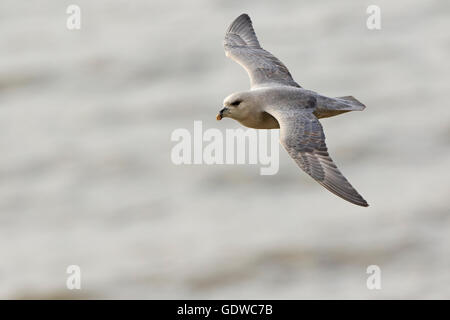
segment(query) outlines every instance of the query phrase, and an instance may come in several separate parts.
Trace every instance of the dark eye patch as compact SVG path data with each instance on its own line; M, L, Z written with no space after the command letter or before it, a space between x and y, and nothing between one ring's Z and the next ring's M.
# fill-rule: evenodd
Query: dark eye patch
M229 104L232 106L238 106L241 102L241 100L237 100L231 103Z

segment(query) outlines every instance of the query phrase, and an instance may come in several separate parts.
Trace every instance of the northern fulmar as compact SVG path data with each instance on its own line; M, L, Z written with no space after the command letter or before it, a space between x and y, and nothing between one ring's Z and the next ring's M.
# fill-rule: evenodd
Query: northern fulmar
M246 127L258 129L280 129L280 142L302 170L313 178L324 187L338 196L356 205L367 207L368 203L362 197L341 173L329 155L325 141L325 136L321 125L318 119L335 116L350 111L360 111L365 109L364 105L352 96L331 98L303 88L295 82L286 66L272 54L261 47L254 31L250 17L245 13L236 18L227 30L224 41L224 46L226 55L240 64L247 72L250 78L251 90L234 93L225 98L222 108L217 116L217 120L227 117L234 119Z

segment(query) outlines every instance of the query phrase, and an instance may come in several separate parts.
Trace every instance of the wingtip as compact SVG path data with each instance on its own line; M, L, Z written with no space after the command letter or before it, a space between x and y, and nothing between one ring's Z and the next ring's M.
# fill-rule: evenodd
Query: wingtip
M250 17L247 13L243 13L239 15L236 19L243 17L250 19Z
M360 206L365 207L369 207L369 204L366 202L362 204L360 204Z
M332 193L337 196L355 205L357 205L363 207L368 207L369 205L365 199L350 185L349 185L353 191L349 194L348 192L343 193L342 190L341 190L334 185L325 183L322 181L318 181L320 184Z
M363 198L362 197L362 196L358 194L359 198L359 199L355 201L341 196L343 199L348 201L356 205L363 207L369 207L369 205L365 199Z
M234 19L230 26L230 27L234 24L235 24L244 20L247 20L251 22L251 18L250 17L247 13L243 13L241 14Z
M359 205L363 207L369 207L369 205L367 201L360 195L359 195L361 199L361 200Z
M351 200L347 198L341 197L343 196L338 195L338 196L347 201L355 205L362 207L369 207L369 205L364 199L357 201Z
M252 21L247 13L243 13L236 18L234 20L227 29L224 42L224 46L227 47L227 45L249 46L255 48L260 48L260 45L253 27Z
M252 25L252 21L250 17L247 13L242 13L236 18L234 20L231 24L228 30L229 31L231 31L233 29L239 29L244 24L248 24Z
M345 200L353 204L363 207L369 207L369 205L366 200L365 201L362 197L361 200L359 200L355 201L347 198L340 195L337 196L339 196Z

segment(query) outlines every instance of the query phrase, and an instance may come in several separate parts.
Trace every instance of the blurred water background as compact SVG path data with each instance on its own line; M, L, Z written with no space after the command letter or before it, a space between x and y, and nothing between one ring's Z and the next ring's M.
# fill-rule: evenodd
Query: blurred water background
M0 298L247 298L288 299L311 298L450 298L450 106L450 36L449 1L272 1L189 1L122 0L31 1L2 0L0 6ZM300 170L281 148L279 174L271 176L259 176L259 165L174 165L170 160L172 130L179 128L193 129L193 120L202 120L204 128L239 128L239 124L228 119L217 123L215 117L225 95L249 87L248 77L241 67L224 56L222 41L227 26L243 11L251 16L261 44L286 64L300 85L329 96L353 95L368 106L366 110L323 120L329 151L345 175L369 202L370 208L356 207L329 193ZM382 289L370 291L366 286L366 266L377 264L382 270ZM66 267L75 264L82 268L81 291L66 289ZM70 31L66 29L67 8L71 3L81 6L81 31ZM372 3L381 6L381 30L366 29L366 7Z

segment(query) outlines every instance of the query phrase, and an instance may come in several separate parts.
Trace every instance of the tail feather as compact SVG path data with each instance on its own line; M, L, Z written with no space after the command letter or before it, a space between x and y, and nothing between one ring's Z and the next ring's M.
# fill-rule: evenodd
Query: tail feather
M337 97L337 99L341 99L346 101L351 102L351 104L355 106L359 106L361 108L360 110L366 109L364 108L367 107L355 98L356 97L350 96L343 96L341 97Z

